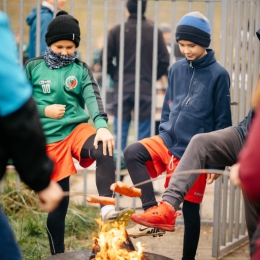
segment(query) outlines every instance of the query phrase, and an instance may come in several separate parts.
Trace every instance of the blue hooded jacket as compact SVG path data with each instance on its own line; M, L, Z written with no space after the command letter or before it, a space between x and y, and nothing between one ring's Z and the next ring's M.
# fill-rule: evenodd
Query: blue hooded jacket
M1 44L4 48L0 48L0 77L1 81L0 104L0 117L8 116L18 110L28 101L32 94L32 88L28 81L24 72L19 62L16 50L16 46L14 36L12 33L7 15L0 11L0 22Z
M27 23L30 27L29 46L29 59L35 58L36 56L36 37L37 17L37 10L38 9L34 8L27 18ZM41 22L40 43L40 55L43 55L47 46L45 40L45 35L47 31L47 28L50 22L52 21L53 17L53 12L48 8L44 6L41 6Z
M207 49L207 54L200 59L194 61L190 61L185 58L174 63L171 68L168 75L168 87L166 91L159 130L159 136L163 139L165 144L174 156L181 158L190 140L195 134L208 132L225 128L231 126L230 91L230 80L228 72L216 61L213 50Z

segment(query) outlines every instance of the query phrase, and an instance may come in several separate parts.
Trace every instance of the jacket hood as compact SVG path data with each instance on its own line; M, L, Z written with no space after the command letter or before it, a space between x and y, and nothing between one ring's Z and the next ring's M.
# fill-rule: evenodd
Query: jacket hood
M187 62L188 62L191 67L198 68L202 68L206 67L215 62L216 62L215 54L214 50L210 49L205 50L207 51L207 55L204 56L200 59L193 61L191 61L186 58L185 58Z
M33 22L36 18L37 10L35 7L32 11L27 17L26 21L29 26L31 26Z
M29 26L31 26L34 21L36 18L37 12L37 8L33 8L32 12L28 15L26 21ZM50 9L44 6L41 6L41 15L47 11L51 12L50 11Z

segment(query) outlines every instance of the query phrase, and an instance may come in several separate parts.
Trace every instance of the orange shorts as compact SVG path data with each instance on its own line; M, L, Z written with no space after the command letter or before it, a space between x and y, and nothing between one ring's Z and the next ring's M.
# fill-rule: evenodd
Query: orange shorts
M142 139L144 140L139 141L148 151L151 156L152 161L146 162L146 167L151 178L156 178L164 172L166 172L166 174L170 174L174 172L180 160L180 159L173 156L164 143L164 142L160 136L153 136L153 137ZM184 198L186 200L195 203L201 203L204 195L206 184L206 174L201 174L197 180L190 189ZM169 187L168 186L171 175L170 177L166 177L165 184L165 188Z
M76 127L68 137L61 141L49 144L46 145L47 154L51 157L54 162L55 166L54 170L51 176L51 180L56 182L76 173L77 171L74 164L73 159L74 158L79 161L80 165L85 168L91 165L95 161L92 158L82 159L80 157L82 147L88 138L96 133L96 129L90 125L86 123L82 123Z

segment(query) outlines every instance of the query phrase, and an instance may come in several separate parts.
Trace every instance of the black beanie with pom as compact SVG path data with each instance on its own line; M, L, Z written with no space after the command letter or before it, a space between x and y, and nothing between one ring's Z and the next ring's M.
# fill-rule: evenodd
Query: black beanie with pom
M45 36L45 40L48 46L52 45L51 44L60 40L70 40L74 42L76 46L76 49L79 45L80 39L80 30L78 22L79 21L65 11L59 11L56 15L56 17L52 20L48 26L46 35Z
M138 2L137 4L138 0L128 0L127 4L127 8L130 14L137 14ZM141 0L142 2L142 14L144 14L146 9L146 4L147 4L146 0Z

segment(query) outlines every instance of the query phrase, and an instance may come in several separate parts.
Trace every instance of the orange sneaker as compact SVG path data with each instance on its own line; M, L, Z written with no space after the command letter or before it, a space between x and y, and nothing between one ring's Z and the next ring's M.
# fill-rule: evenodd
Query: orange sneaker
M158 206L154 206L145 211L144 213L140 214L134 214L130 217L135 223L143 225L149 227L158 228L164 230L173 232L174 230L175 232L175 224L177 216L180 216L181 214L175 211L173 207L169 203L162 201L158 201Z

